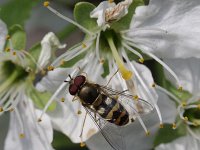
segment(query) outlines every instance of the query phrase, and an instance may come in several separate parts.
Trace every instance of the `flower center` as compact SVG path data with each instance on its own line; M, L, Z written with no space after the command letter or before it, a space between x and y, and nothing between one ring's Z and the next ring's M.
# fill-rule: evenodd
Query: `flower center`
M14 80L12 84L20 81L25 79L29 74L25 69L18 65L13 63L12 61L6 61L4 62L3 62L1 70L3 70L3 74L6 78L10 78L8 77L12 76L12 74L16 73L15 79Z
M200 127L200 109L198 108L189 108L191 109L186 109L184 113L184 116L186 116L188 120L189 121L193 123L194 124L190 125L191 127L198 128Z
M118 38L117 34L112 30L107 30L104 32L102 32L103 38L106 38L102 40L102 41L106 42L102 45L105 45L110 51L111 49L112 55L114 58L116 62L120 72L122 76L125 80L127 80L131 79L132 75L132 72L126 68L122 59L123 57L119 55L117 48L118 47L120 47L120 42L117 41L119 41ZM101 49L103 49L102 47Z

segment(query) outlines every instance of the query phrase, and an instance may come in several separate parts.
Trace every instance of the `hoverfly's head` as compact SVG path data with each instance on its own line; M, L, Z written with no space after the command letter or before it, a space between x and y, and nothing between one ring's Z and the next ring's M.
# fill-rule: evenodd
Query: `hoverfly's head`
M86 77L82 75L80 75L76 76L73 80L73 77L72 79L70 75L69 78L70 76L70 81L67 81L65 82L69 82L70 86L69 87L69 93L72 95L76 95L79 90L81 87L86 81Z

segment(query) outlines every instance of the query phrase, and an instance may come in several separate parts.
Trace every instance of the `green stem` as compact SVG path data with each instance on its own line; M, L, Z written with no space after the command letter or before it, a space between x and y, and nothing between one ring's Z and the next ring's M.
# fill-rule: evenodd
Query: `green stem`
M0 85L0 93L1 93L9 87L15 80L18 76L18 71L14 71L9 78L7 78L5 82L2 82L4 83Z

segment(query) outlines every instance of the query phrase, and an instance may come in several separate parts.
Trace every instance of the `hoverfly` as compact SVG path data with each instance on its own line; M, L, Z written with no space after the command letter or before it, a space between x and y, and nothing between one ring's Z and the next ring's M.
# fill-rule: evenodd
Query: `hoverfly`
M102 86L98 84L87 81L86 76L82 75L78 75L73 79L69 74L70 80L71 81L66 81L64 82L69 82L69 93L73 96L77 97L80 101L82 105L85 109L86 110L86 114L89 114L92 119L97 126L100 130L101 134L104 136L105 140L109 143L112 148L116 150L125 149L122 145L119 144L119 139L116 147L116 142L113 142L112 138L109 134L109 129L111 133L110 127L118 128L126 125L130 122L133 122L135 118L132 115L122 103L122 96L124 101L126 101L130 108L135 110L136 111L135 105L133 102L133 95L127 94L126 91L117 91L110 88L106 86ZM144 107L149 110L147 111L149 112L153 109L152 105L146 101L138 98L137 103L141 105L140 106ZM123 145L123 140L121 136L120 140ZM141 114L144 112L137 112Z

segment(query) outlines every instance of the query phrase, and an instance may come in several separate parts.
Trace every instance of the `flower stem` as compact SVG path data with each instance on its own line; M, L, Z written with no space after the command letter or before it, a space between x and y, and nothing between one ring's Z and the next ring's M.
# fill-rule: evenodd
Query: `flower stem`
M1 83L0 89L0 93L7 89L10 85L14 82L18 75L18 72L16 71L14 71L8 79L4 82L3 83L2 85Z
M129 80L132 76L132 72L127 69L126 68L124 65L124 64L119 55L114 43L113 38L111 34L112 33L107 33L106 36L107 40L112 52L113 56L115 60L122 75L122 76L125 80Z

